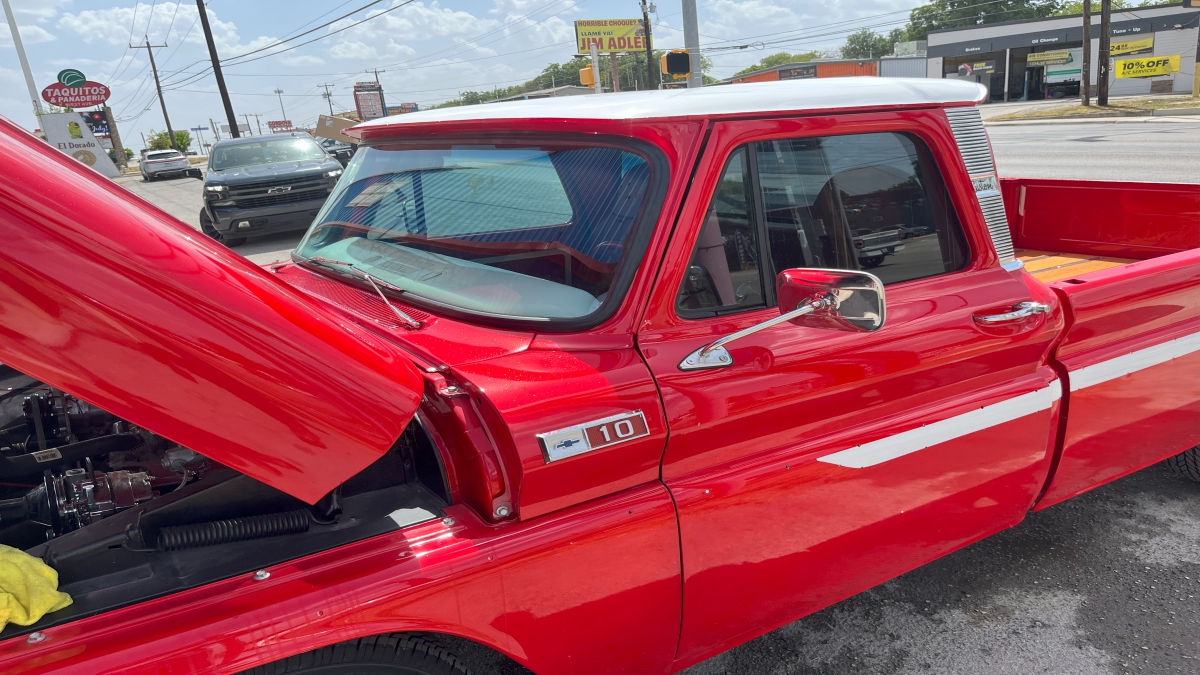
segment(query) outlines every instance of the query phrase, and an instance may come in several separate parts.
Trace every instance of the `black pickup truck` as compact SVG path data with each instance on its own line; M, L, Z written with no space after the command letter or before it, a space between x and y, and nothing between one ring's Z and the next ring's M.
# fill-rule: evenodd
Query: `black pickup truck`
M306 229L320 209L342 172L343 166L306 133L296 133L249 137L218 142L212 149L204 181L204 207L200 213L200 226L205 234L232 247L243 243L251 236Z

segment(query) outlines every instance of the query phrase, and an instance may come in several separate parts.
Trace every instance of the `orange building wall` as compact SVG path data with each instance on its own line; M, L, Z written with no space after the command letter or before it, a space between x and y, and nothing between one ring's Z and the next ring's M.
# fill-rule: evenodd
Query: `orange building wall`
M855 76L878 76L877 62L873 61L864 61L862 62L834 63L817 63L817 78Z
M778 69L766 72L733 79L734 84L735 83L771 81L779 81L779 74Z

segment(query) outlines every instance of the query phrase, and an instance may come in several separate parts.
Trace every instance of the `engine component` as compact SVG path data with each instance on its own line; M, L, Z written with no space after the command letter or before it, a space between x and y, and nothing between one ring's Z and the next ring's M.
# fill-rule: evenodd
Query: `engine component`
M85 468L68 469L62 476L50 477L46 480L47 496L51 509L51 517L57 519L55 530L68 529L83 526L153 498L155 494L150 482L150 476L144 472L133 472L121 470L108 472L90 472Z
M162 551L172 551L304 532L308 531L310 524L310 516L307 510L302 509L288 512L198 523L180 526L162 528L157 539L157 548Z
M69 444L14 456L0 456L0 478L5 478L40 474L46 467L72 463L108 453L129 450L141 444L143 439L135 434L115 434Z

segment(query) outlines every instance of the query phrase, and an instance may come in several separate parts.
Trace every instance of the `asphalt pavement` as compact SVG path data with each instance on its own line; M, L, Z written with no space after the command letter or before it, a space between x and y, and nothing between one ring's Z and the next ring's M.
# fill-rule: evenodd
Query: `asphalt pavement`
M1023 523L839 604L795 622L691 668L687 675L1014 674L1086 675L1112 673L1200 674L1200 488L1156 465L1070 501L1030 515ZM989 123L1000 175L1080 179L1200 182L1200 120L1134 118L1118 121ZM200 182L190 178L147 183L121 178L124 186L198 229ZM301 238L298 233L256 239L235 250L260 263L283 259ZM517 672L521 669L495 662L483 668L485 673Z
M1084 121L1064 120L994 122L987 125L1001 176L1021 177L1200 183L1200 116L1155 118L1147 117L1101 119Z

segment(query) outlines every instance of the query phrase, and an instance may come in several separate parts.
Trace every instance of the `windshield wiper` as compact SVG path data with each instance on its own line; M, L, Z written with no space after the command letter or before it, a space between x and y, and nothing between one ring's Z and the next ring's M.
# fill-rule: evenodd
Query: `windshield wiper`
M359 268L351 262L315 256L305 258L297 255L300 260L330 266L347 269L355 273L367 281L383 301L409 329L420 329L423 325L393 305L382 291L380 285L397 292L404 293L405 289L398 287Z

